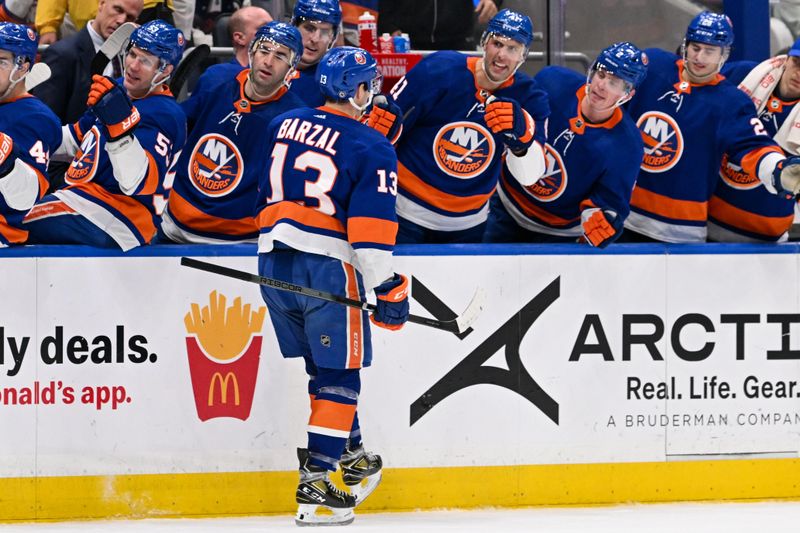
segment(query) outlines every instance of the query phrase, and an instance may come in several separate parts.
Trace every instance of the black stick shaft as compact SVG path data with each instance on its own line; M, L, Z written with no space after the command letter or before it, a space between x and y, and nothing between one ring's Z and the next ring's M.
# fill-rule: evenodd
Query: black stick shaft
M271 278L265 277L183 256L180 265L269 287L323 300L372 312L376 309L375 305L326 292ZM458 326L455 321L443 321L411 314L407 321L451 332L458 333Z

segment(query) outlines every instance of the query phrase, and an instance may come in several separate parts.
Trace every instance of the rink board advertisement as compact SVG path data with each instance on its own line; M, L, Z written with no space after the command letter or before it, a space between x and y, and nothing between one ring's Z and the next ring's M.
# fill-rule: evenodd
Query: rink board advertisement
M455 469L493 467L504 476L515 468L578 469L599 465L667 464L734 459L785 460L794 468L800 433L800 299L796 253L751 253L697 254L637 253L570 255L399 255L395 269L412 277L411 312L445 319L462 310L479 286L487 292L486 306L470 331L460 336L411 323L398 333L372 328L374 365L363 371L359 412L366 446L382 454L387 469ZM287 473L296 469L295 447L305 444L308 398L302 360L283 360L257 285L181 267L178 257L8 257L0 261L0 284L6 303L0 311L0 419L5 430L0 445L1 476L24 485L26 479L158 475ZM254 256L205 257L195 252L197 258L255 273L258 263Z

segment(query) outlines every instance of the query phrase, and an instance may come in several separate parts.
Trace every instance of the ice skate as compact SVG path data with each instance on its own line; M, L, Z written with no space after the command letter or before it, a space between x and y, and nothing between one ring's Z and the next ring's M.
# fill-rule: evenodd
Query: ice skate
M307 449L298 448L298 458L300 462L300 479L296 493L296 500L299 505L295 520L298 526L348 525L353 522L354 518L353 508L357 505L355 497L339 489L332 484L329 478L329 472L323 468L309 464L309 453ZM320 509L330 511L322 514L317 514Z
M355 498L356 506L360 505L377 487L381 480L382 474L382 460L380 456L364 450L363 445L351 450L349 444L339 462L342 473L343 482L350 488L351 493Z

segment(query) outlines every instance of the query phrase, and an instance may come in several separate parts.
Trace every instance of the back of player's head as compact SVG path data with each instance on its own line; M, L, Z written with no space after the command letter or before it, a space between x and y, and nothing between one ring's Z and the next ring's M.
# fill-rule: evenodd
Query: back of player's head
M291 52L290 67L295 68L303 53L303 46L302 37L298 29L294 26L284 22L272 21L260 27L257 31L250 46L251 53L260 43L267 42L286 46Z
M734 34L731 19L725 15L712 13L708 11L704 11L694 17L687 28L685 39L685 43L694 42L727 48L731 46L734 40Z
M798 38L787 52L788 56L796 57L800 56L800 38Z
M602 50L593 64L590 70L602 69L630 84L633 90L645 79L647 72L648 59L646 53L641 50L633 44L629 42L618 42Z
M338 0L298 0L294 8L291 23L298 27L303 21L320 22L332 24L335 34L338 30L340 24L342 20L342 13Z
M317 68L316 79L323 94L326 98L334 101L349 100L355 97L359 86L365 84L368 91L374 95L380 92L382 77L378 69L376 60L366 51L360 48L348 46L344 46L331 49L324 55Z
M3 21L0 25L0 50L5 50L11 52L14 56L16 66L26 61L33 63L35 59L37 52L39 38L36 32L28 26Z
M131 34L129 47L134 46L158 57L161 61L161 71L169 64L177 66L182 57L185 45L185 39L183 33L171 25L161 20L153 20L139 27Z
M503 9L494 16L489 22L486 29L483 34L480 42L485 43L486 39L491 35L495 35L512 39L520 43L528 50L533 39L533 27L531 19L527 15L508 9Z

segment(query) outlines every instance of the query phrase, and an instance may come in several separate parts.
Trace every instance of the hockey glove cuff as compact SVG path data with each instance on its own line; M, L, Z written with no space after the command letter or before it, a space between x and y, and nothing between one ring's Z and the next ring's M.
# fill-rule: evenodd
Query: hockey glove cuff
M583 237L592 247L604 248L613 242L621 235L623 223L618 215L612 210L604 210L597 208L592 208L583 210L581 217L582 221Z
M779 195L784 195L788 198L797 196L800 191L800 156L790 156L777 163L773 172L773 186Z
M386 136L389 141L394 145L399 139L402 132L402 121L401 110L397 104L392 100L383 95L374 96L373 102L373 106L367 121L367 125Z
M95 74L92 78L93 83L90 89L87 105L105 127L109 141L115 141L126 135L132 135L140 120L139 112L133 105L125 90L118 85L113 79Z
M0 132L0 178L4 177L10 173L13 169L17 158L14 149L14 143L12 138L7 134Z
M500 97L490 97L487 101L485 108L484 121L494 134L502 134L505 138L504 142L512 152L519 155L523 154L534 141L535 123L533 119L516 101Z
M406 276L395 273L393 277L373 289L376 295L376 308L369 320L377 326L392 330L400 330L408 319L409 314L408 291L408 280Z

